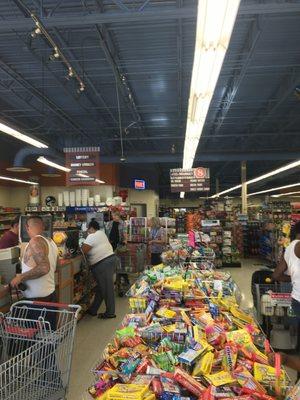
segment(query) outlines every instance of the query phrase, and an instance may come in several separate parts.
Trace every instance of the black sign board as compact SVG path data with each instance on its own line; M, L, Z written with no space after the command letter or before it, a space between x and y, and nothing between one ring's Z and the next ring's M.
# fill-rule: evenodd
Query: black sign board
M183 169L170 169L170 176L171 192L206 192L210 190L210 176L208 168L198 167L199 168Z

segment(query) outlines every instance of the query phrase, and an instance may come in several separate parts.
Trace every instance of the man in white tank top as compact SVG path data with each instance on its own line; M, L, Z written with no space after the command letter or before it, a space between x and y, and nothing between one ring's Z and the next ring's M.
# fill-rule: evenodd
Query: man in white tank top
M53 241L42 236L44 229L44 224L42 218L37 216L34 216L27 219L26 227L30 240L25 249L22 260L22 273L17 275L11 282L12 287L18 287L21 283L25 283L26 289L23 293L26 298L45 301L55 302L55 273L58 253L56 245Z
M286 282L292 282L292 308L295 315L300 318L300 222L297 222L292 229L291 238L293 239L285 251L284 256L274 271L272 278L277 281Z

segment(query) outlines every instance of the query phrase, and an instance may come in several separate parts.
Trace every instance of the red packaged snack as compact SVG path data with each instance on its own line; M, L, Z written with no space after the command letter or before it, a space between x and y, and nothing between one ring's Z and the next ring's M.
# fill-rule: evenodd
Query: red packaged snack
M156 377L152 379L151 386L153 391L157 397L161 395L163 392L163 387L159 378L157 377Z
M138 366L135 372L138 374L145 374L147 370L147 367L152 365L150 361L146 358L141 361L141 362Z
M200 397L205 390L206 388L195 379L184 371L178 368L176 368L174 374L174 378L180 385L184 387L193 394L198 397Z

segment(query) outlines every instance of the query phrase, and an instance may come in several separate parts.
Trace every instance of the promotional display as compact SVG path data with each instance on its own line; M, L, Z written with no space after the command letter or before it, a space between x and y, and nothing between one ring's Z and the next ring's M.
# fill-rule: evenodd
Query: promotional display
M210 190L210 174L208 168L197 167L199 168L182 169L178 169L180 168L170 170L170 178L171 192L202 192L200 191L207 192Z
M238 307L238 290L228 273L212 270L202 270L202 263L178 263L177 266L166 266L162 264L144 272L128 293L130 310L104 351L103 358L93 370L97 382L87 390L92 397L98 399L153 399L173 400L186 399L212 400L221 399L268 400L284 399L289 391L289 378L284 370L280 369L280 357L276 354L276 367L269 365L268 356L272 351L268 342L251 315Z

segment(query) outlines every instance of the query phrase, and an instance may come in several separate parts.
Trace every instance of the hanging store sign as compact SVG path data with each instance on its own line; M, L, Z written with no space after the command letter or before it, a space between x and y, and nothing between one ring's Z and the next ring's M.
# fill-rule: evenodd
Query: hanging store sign
M206 192L210 190L210 174L208 168L198 167L199 168L183 169L170 169L170 176L171 192Z
M97 185L96 179L99 179L100 173L100 162L99 158L100 152L100 147L79 147L75 148L64 148L66 163L66 167L72 170L66 174L66 182L67 186L78 185L82 186L93 185Z

